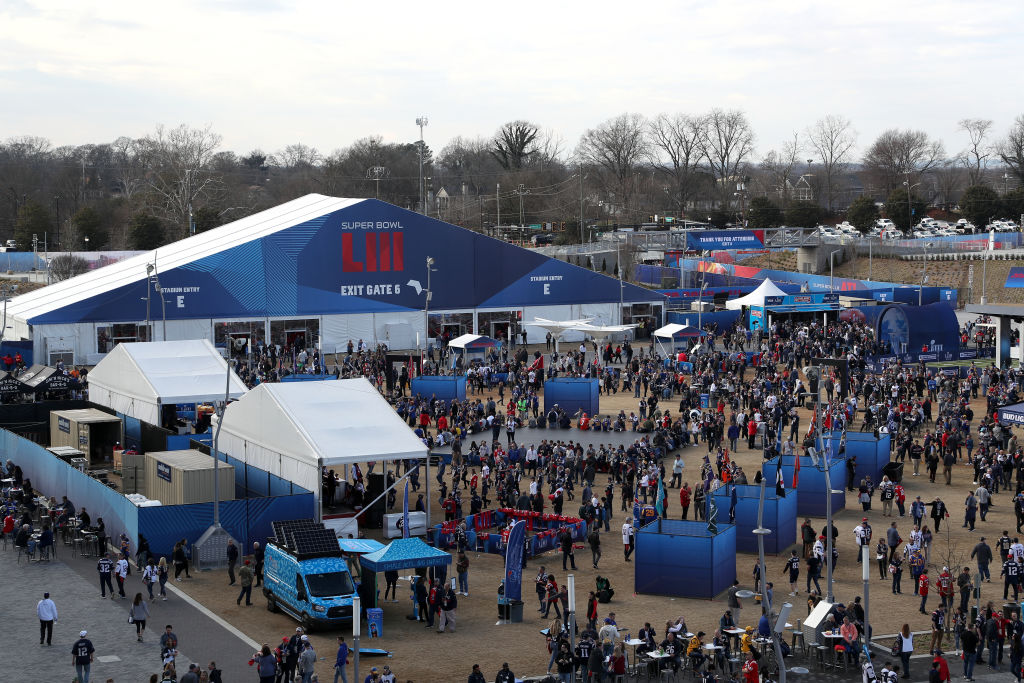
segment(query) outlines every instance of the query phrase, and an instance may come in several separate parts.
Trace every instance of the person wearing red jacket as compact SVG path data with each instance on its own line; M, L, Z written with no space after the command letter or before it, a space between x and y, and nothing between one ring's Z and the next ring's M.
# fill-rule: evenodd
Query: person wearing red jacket
M929 589L930 581L927 575L927 570L925 569L919 577L918 582L918 591L921 596L920 613L927 614L926 609L925 608Z
M680 502L682 510L682 514L681 519L686 520L691 500L691 490L688 483L684 483L680 491Z
M758 683L760 679L759 674L758 666L753 650L747 652L747 658L742 667L742 671L745 683Z
M944 683L950 681L951 679L949 668L947 662L938 651L934 652L933 664L936 664L939 672L940 681Z
M586 613L588 629L596 631L596 626L598 615L598 602L595 591L590 591L588 599Z

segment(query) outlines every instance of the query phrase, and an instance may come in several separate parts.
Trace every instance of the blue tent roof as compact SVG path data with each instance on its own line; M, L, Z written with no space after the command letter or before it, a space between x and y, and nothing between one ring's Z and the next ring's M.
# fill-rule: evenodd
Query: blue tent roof
M393 540L386 548L359 557L362 568L377 572L421 567L440 566L451 564L451 556L446 552L430 546L418 537Z
M376 552L385 548L384 544L372 539L359 539L339 538L338 543L340 548L343 552L365 554Z

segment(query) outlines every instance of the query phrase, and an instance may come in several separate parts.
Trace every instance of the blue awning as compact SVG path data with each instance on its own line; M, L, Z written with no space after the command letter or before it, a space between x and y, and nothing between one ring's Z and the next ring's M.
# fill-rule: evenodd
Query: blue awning
M1024 424L1024 402L1015 404L1004 406L998 408L998 418L1001 423L1016 424Z
M375 552L360 556L360 564L365 569L377 572L423 567L440 566L451 564L452 558L447 552L430 546L418 537L396 539L387 546Z
M366 554L375 552L385 548L384 544L372 539L357 539L339 538L338 543L341 550L347 553Z

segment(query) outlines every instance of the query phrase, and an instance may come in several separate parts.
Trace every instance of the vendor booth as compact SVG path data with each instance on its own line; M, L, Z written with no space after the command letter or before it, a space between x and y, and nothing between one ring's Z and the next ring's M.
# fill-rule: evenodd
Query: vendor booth
M770 280L766 278L755 290L744 296L728 300L725 307L729 310L740 310L744 307L759 306L764 306L766 297L779 297L786 296L786 292Z
M663 355L669 356L678 349L688 349L691 341L707 335L697 327L674 323L670 323L659 328L653 332L652 336L656 341Z
M89 397L92 402L112 409L126 416L153 425L173 428L177 418L175 406L179 404L193 404L224 399L226 388L229 399L238 399L248 390L233 371L228 375L225 360L208 340L185 340L184 341L125 343L118 344L100 361L89 375Z
M659 519L636 531L635 572L635 593L711 599L728 589L737 577L736 562L737 529L733 524L718 524L716 533L712 535L706 522L669 519Z
M451 555L444 551L430 546L420 538L410 537L411 538L396 539L383 548L371 553L360 555L359 560L362 569L361 582L373 587L372 591L363 589L361 584L360 592L366 602L363 607L375 607L377 603L376 578L377 574L387 571L397 571L405 569L415 569L421 578L426 575L426 569L430 567L446 567L452 563Z
M19 375L18 379L25 388L27 393L34 393L38 395L53 394L65 394L72 389L79 387L79 380L63 371L53 367L38 365L34 365Z
M461 351L465 354L478 353L482 354L500 343L496 340L486 336L471 334L464 334L449 341L448 346Z
M881 481L883 474L887 474L891 471L890 464L890 437L889 433L881 434L876 439L872 432L852 432L848 431L842 456L847 459L856 458L856 466L854 472L854 479L856 483L869 474L876 485ZM833 453L840 454L841 432L833 432L829 439ZM843 485L847 484L847 474L845 470L841 481ZM898 468L902 473L902 464Z
M757 535L752 532L758 525L758 510L760 503L761 485L738 485L728 484L717 489L713 494L721 519L732 518L737 530L736 550L740 552L758 553ZM773 531L764 537L765 553L777 555L784 552L797 541L798 491L788 490L785 496L779 496L774 487L766 487L763 520L763 527ZM735 489L735 503L732 495Z
M1017 403L1015 404L1002 406L998 408L998 418L999 422L1005 425L1017 425L1024 424L1024 403Z
M363 377L330 382L264 383L245 394L225 410L219 442L220 450L244 463L252 465L316 493L318 514L322 480L321 468L376 461L426 459L427 449L373 385ZM426 482L430 480L428 463Z

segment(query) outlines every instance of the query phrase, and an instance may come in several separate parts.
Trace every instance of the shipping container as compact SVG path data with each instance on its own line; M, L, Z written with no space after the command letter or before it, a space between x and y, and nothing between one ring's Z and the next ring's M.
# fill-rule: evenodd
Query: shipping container
M117 416L95 409L83 409L55 411L50 412L50 446L68 446L81 450L89 461L90 466L112 463L114 447L123 442L123 424Z
M212 457L196 450L150 452L145 455L145 494L148 498L161 501L162 505L175 505L210 502L214 501L214 461ZM234 467L222 462L218 466L219 496L221 501L234 500L235 496Z

